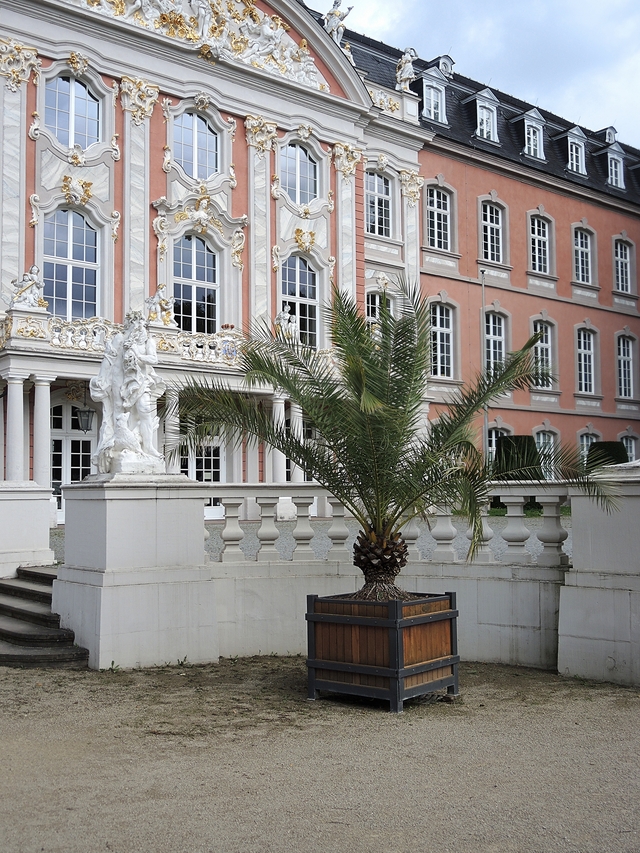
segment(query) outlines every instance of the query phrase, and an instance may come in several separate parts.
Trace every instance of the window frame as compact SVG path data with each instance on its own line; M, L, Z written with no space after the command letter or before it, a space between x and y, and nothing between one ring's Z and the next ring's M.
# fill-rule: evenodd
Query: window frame
M544 130L542 125L536 122L529 120L525 120L525 143L523 153L527 156L537 160L545 160L544 143ZM536 154L530 144L529 135L531 131L537 136L537 152Z
M425 79L423 89L423 109L422 114L425 119L441 124L447 124L446 107L446 91L444 86L437 85L434 81ZM431 109L427 109L427 103L431 105ZM430 97L426 97L429 91ZM436 106L437 110L432 109ZM434 112L438 113L437 117ZM437 96L435 99L433 95Z
M221 172L222 136L219 130L212 121L210 115L205 111L199 110L195 105L187 104L184 109L174 115L171 124L171 138L170 145L172 162L190 182L200 184L209 182L215 179ZM198 120L205 122L215 139L215 169L205 176L194 175L190 174L176 154L176 123L186 116L191 116L193 120L192 125L192 146L194 171L198 171L200 164L200 151L202 150L198 144Z
M298 206L306 206L320 198L321 166L316 153L309 148L309 146L294 138L279 146L278 155L278 172L282 194L287 197L292 204ZM315 168L314 180L315 184L315 194L308 199L303 201L300 196L300 152L304 152ZM291 187L287 187L285 180L285 174L289 174L287 170L283 170L283 159L287 151L292 148L296 149L295 167L296 171L295 178L295 198L292 198L290 191Z
M483 339L484 347L483 370L487 372L498 364L503 363L508 353L508 327L507 329L508 318L501 312L494 309L485 310L483 321L483 325L484 335ZM501 334L497 335L487 328L489 324L489 318L500 319ZM498 348L492 342L501 342L501 353L500 358L496 358L495 354Z
M542 340L534 346L534 356L540 363L548 368L551 373L554 373L556 360L556 325L546 317L534 317L531 324L532 333L535 334L544 326L547 331L547 340ZM547 384L537 384L531 387L537 391L551 391L555 389L558 381L552 377L548 380Z
M446 302L434 300L430 303L431 341L431 366L430 377L439 380L455 380L457 375L456 342L456 312L454 307ZM434 312L441 313L447 312L449 325L445 326L434 323ZM448 372L442 372L441 368L448 357ZM443 359L443 347L449 350ZM438 369L434 370L435 365Z
M477 121L475 134L478 139L499 144L499 140L497 128L497 107L487 101L480 99L476 99L476 107Z
M616 399L627 402L638 398L637 359L637 338L626 329L615 334L615 347ZM621 369L624 364L628 365L625 378L629 393L623 393L625 389L622 380ZM627 354L621 354L621 343L624 341L627 345Z
M481 250L480 255L483 262L495 264L500 266L505 265L505 211L504 207L493 200L484 199L481 202L480 208L481 212L480 227L481 235ZM490 209L499 213L499 224L489 222L489 215ZM491 248L492 238L495 242L496 235L498 239L498 248L497 257L491 257Z
M571 281L573 285L589 288L595 290L599 289L597 233L587 223L586 218L580 222L572 224L572 277ZM584 247L577 246L580 234L587 236L589 240L588 252L589 266L589 281L578 277L580 271L579 267L580 261L578 252L584 251Z
M66 267L66 294L64 298L66 309L66 315L55 314L55 296L47 292L47 286L45 282L44 298L49 302L48 309L52 315L62 321L71 322L75 320L84 320L104 316L105 295L102 288L102 277L101 273L104 268L104 229L86 209L79 210L73 205L61 204L48 211L43 211L44 215L41 240L39 240L38 253L44 282L45 278L46 263ZM88 316L74 316L73 311L74 300L73 295L74 284L80 284L73 280L73 269L95 270L95 312ZM67 213L67 257L45 254L45 248L47 221L50 217L55 217L60 213ZM92 262L73 258L73 215L80 216L91 231L95 232L95 247L96 261ZM58 239L54 236L54 242L59 243ZM82 305L87 304L83 298Z
M577 435L577 443L579 455L582 460L585 461L588 454L588 450L591 445L597 441L602 440L602 434L596 431L590 426L579 431ZM584 439L591 439L587 442L582 440Z
M586 150L585 143L581 140L568 136L568 152L567 168L570 173L587 176L586 161Z
M612 237L613 275L612 279L613 285L613 292L617 294L630 295L635 295L637 291L636 280L635 249L635 244L624 233L615 235ZM624 246L627 252L626 265L626 270L628 282L628 289L621 289L618 285L622 278L619 274L620 270L619 267L618 246Z
M394 215L393 190L395 183L389 175L379 170L372 170L366 169L364 179L364 214L365 236L380 239L393 239L395 231L394 222ZM374 201L376 223L379 222L379 206L384 210L384 201L387 201L386 219L388 223L385 234L378 231L378 225L376 224L376 230L369 230L369 215L370 199ZM380 193L377 188L371 190L368 186L368 179L371 175L382 181L382 185L387 187L388 193Z
M598 360L598 349L597 332L593 328L582 325L576 328L576 394L592 397L598 393L598 382L599 372L597 368ZM590 339L591 343L589 350L580 344Z
M319 269L311 263L308 259L297 253L293 253L283 260L279 273L279 282L278 313L284 309L285 303L289 305L291 317L295 317L298 335L300 343L317 350L322 348L321 298L322 290L322 279ZM315 292L314 299L300 296L300 264L305 264L312 275ZM284 294L285 272L293 259L296 265L296 274L295 278L296 294ZM307 325L312 319L315 325L314 331L303 330L301 320L300 304L314 307L313 318L308 311L306 318ZM314 339L310 344L309 340L311 334ZM293 304L295 312L291 310Z
M625 189L624 163L624 159L620 156L616 154L608 153L607 184L612 187L623 190Z
M449 253L454 252L454 214L455 206L453 193L446 187L435 184L430 184L425 187L425 245L430 250ZM432 229L436 241L440 230L438 220L446 220L446 247L437 245L431 241ZM447 200L448 209L444 211L435 204L431 205L430 199L432 193L435 197L439 194ZM434 227L432 228L432 218Z
M175 299L174 307L175 319L180 331L193 335L198 334L212 335L220 331L222 310L221 281L221 261L220 252L214 244L203 235L187 230L174 236L171 249L171 277L172 287L171 294ZM191 266L194 271L197 267L194 256L198 240L203 243L205 247L212 255L214 259L214 281L199 280L193 275L189 278L175 275L176 255L176 248L182 241L189 238L194 241L191 248ZM207 317L199 318L197 312L198 299L193 297L193 290L199 288L214 292L214 318ZM181 321L183 314L179 306L183 300L182 296L176 296L176 286L179 282L192 287L190 319L191 329L183 328ZM197 329L198 323L200 319L204 320L205 329ZM213 331L207 331L207 323L213 323Z
M629 462L636 461L638 458L638 443L639 439L638 436L627 431L619 435L618 438L624 445L629 457ZM631 453L627 444L629 443L631 447Z
M537 212L532 213L528 216L529 256L529 271L536 275L549 276L553 274L553 239L552 241L553 224L548 218ZM544 270L539 268L536 256L540 254L539 250L542 245L544 247L545 259L546 261ZM543 224L547 233L543 236L535 233L536 227L538 223Z

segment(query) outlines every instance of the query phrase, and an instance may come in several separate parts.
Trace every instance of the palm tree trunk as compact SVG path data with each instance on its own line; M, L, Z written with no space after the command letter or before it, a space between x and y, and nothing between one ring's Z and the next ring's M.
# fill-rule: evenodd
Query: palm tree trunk
M395 585L395 578L408 561L408 548L400 533L388 537L378 536L371 528L368 533L360 531L354 543L354 564L364 573L365 583L361 589L349 597L358 600L366 600L383 601L395 599L407 599L413 596Z

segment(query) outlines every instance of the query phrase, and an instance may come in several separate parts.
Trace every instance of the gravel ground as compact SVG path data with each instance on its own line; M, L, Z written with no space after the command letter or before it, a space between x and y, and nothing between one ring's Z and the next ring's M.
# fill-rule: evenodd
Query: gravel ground
M462 698L453 704L430 700L409 702L403 715L388 714L383 703L326 697L312 703L305 700L306 672L302 658L221 659L219 665L167 667L127 672L56 671L0 669L0 848L3 853L282 853L409 853L436 850L440 853L600 853L640 851L640 690L563 679L550 673L485 664L465 664L461 670Z
M331 522L323 520L314 520L312 524L315 534L311 544L319 559L325 559L332 543L327 534ZM294 522L276 522L280 533L276 545L283 559L291 559L294 547L293 533ZM221 533L224 522L218 521L205 523L210 538L205 542L205 547L212 560L217 561L222 547ZM259 547L259 542L256 535L259 526L259 522L243 522L241 525L245 533L241 546L248 559L254 559ZM506 550L507 544L500 534L506 525L506 517L490 517L489 522L495 534L490 544L497 559L502 559ZM420 534L416 544L421 557L428 560L436 547L436 543L424 522L419 522ZM468 527L467 521L454 517L453 522L459 533L453 543L459 559L465 559L469 544L465 534ZM525 545L527 551L534 557L542 550L542 543L536 538L535 531L542 528L542 519L537 517L524 519L532 534ZM64 562L64 526L51 531L50 547L55 551L57 561ZM562 517L562 524L567 529L568 537L564 543L564 551L571 557L572 540L571 535L571 517ZM346 520L351 534L346 543L351 547L359 528L354 520Z

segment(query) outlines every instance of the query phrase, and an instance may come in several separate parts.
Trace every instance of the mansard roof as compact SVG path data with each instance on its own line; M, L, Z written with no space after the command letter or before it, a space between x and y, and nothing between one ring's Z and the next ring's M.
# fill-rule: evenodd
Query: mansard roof
M587 174L581 175L568 170L567 133L576 132L576 125L542 108L495 89L489 89L498 101L497 122L499 145L476 137L477 120L475 96L488 90L485 84L454 72L446 83L446 112L448 124L444 125L421 117L422 126L435 134L435 140L444 139L526 167L629 202L640 204L640 149L618 142L625 157L627 168L626 190L609 185L606 159L595 155L603 149L603 131L594 132L584 127L577 128L584 136ZM347 29L343 41L349 43L357 71L363 76L367 85L373 84L395 90L397 62L403 54L401 50ZM545 160L537 161L523 154L524 143L522 123L512 120L534 110L545 124ZM433 67L436 60L415 59L413 65L418 78L410 87L422 99L423 71ZM298 1L322 27L322 14L309 9L303 0Z

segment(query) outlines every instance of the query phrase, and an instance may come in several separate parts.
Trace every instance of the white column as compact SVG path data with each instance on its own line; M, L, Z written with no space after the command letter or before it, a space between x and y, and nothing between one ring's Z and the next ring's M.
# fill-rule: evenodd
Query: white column
M53 378L35 375L33 378L35 390L34 394L33 455L33 481L46 488L50 487L51 480L50 467L50 388Z
M23 392L25 376L12 374L6 377L7 385L7 429L6 446L7 450L6 479L13 481L24 481L24 409Z
M180 458L178 454L172 455L171 451L179 443L179 416L178 409L173 407L177 401L178 393L173 388L166 391L167 409L167 413L165 417L165 443L166 465L167 473L172 474L180 474Z
M301 440L303 436L303 424L302 409L298 404L290 403L290 426L292 434L296 436ZM300 483L304 482L304 472L300 467L291 463L291 481Z
M271 454L272 474L272 481L275 483L282 483L286 482L286 460L285 456L282 452L272 448ZM274 425L284 427L285 419L285 399L275 395L272 400L272 414Z
M0 397L0 480L5 480L5 469L4 448L5 444L4 439L4 395Z

